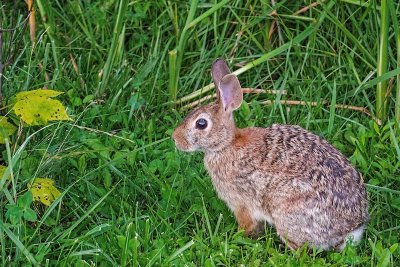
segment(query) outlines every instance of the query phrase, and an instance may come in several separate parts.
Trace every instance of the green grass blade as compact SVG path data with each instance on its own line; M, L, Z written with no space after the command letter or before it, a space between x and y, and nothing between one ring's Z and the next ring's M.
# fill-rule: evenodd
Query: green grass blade
M102 79L97 91L97 95L99 96L103 94L107 88L111 73L116 57L121 52L117 50L118 46L118 42L120 38L121 33L124 27L124 16L128 6L128 0L120 0L116 21L113 32L113 36L111 46L109 49L107 60L104 67Z
M192 240L188 242L183 246L177 250L172 254L171 255L167 260L166 263L167 261L167 263L172 261L173 260L186 250L188 249L196 243Z
M12 241L18 249L20 251L24 254L31 264L36 265L38 264L36 260L32 254L29 251L22 243L16 235L4 224L2 220L0 220L0 226L1 230L5 232L7 235Z
M39 9L40 14L42 18L42 21L45 27L51 41L52 42L57 45L59 43L56 32L56 24L54 20L54 15L51 4L52 1L44 0L37 0L35 1Z
M391 16L391 20L392 20L395 37L396 51L395 49L397 56L397 68L400 68L400 32L398 18L394 4L393 0L388 0L388 4ZM395 89L396 93L395 94L395 117L397 122L400 123L400 74L397 74L396 84Z
M364 83L361 84L356 90L357 93L359 90L365 90L374 86L375 86L380 83L400 74L400 68L396 68L396 69L387 72L382 75L375 78L367 82L363 81Z
M222 0L224 1L219 2L202 14L188 23L186 25L184 29L185 30L187 30L195 26L204 19L211 15L221 8L225 6L229 1L230 0Z
M395 148L397 155L397 159L399 163L400 161L400 147L394 130L393 129L392 124L391 126L390 122L388 123L389 127L392 141L394 145L394 149ZM399 126L398 124L397 127Z
M381 16L379 50L378 56L377 73L378 76L382 76L384 74L388 71L388 60L389 24L389 9L387 4L388 0L381 0ZM376 115L379 119L384 120L387 116L387 98L388 92L387 79L377 84L376 93Z
M336 106L337 92L336 81L334 81L334 84L332 88L332 96L330 106L329 116L328 131L329 135L331 135L333 130L335 115Z
M12 152L11 154L10 144L7 138L6 137L5 142L7 155L7 159L9 164L8 167L12 170L13 169ZM13 193L12 195L14 199L15 202L16 200L17 195L16 188L16 183L14 175L15 174L11 171L10 173L12 192Z
M400 190L395 190L390 188L379 186L368 184L365 185L369 188L377 189L376 190L384 192L391 193L395 194L400 195Z
M64 239L65 238L70 235L73 230L95 210L114 190L115 188L115 186L110 190L102 197L90 208L72 225L62 233L59 239L60 240Z
M177 54L169 59L175 62L175 68L170 67L170 81L169 82L170 86L169 91L174 94L176 94L178 90L178 84L180 72L180 68L181 68L184 51L186 44L188 36L188 31L189 27L188 26L192 21L195 15L197 8L198 4L198 0L192 0L186 21L183 29L180 36L177 47L173 51L171 55ZM173 99L174 95L169 96ZM174 77L171 77L172 74L174 74Z
M367 49L360 43L359 39L350 32L346 27L337 17L338 16L334 14L329 10L327 10L324 6L324 9L327 13L328 14L327 18L333 22L353 43L361 52L366 58L361 58L361 61L362 60L372 68L376 65L376 61L375 59Z
M177 91L177 66L177 50L175 49L169 52L169 94L170 100L175 102L176 101Z
M374 1L370 1L354 0L340 0L340 2L348 3L350 4L357 5L363 7L367 7L367 8L371 7L371 6L377 10L380 10L381 8L380 6L376 5L375 5Z

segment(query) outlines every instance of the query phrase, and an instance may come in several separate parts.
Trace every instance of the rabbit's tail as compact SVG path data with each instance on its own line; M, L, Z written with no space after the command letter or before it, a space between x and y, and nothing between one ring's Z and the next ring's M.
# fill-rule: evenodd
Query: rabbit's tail
M349 233L346 237L342 243L337 246L337 249L341 251L342 250L344 249L347 243L358 244L360 241L362 237L363 233L365 229L365 225L363 223L362 225L358 227Z

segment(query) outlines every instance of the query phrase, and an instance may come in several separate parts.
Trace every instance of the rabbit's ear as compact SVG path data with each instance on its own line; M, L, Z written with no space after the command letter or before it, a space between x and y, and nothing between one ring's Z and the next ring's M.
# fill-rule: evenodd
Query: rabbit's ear
M243 95L240 83L236 76L233 74L228 74L223 77L220 82L218 88L221 98L220 104L226 112L231 112L236 109L240 107L241 104L243 99Z
M217 96L217 100L219 103L220 99L220 94L219 89L218 87L223 77L231 73L224 59L220 58L216 60L215 60L212 66L212 71L211 69L212 74L212 78L216 88Z

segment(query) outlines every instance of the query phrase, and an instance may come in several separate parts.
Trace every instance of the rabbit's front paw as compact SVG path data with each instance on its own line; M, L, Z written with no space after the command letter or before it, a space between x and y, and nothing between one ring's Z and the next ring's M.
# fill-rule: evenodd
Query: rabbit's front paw
M235 209L234 212L237 221L239 226L239 229L243 229L245 232L246 236L253 238L257 238L260 230L260 226L261 224L252 218L250 212L246 207L242 206L242 207Z

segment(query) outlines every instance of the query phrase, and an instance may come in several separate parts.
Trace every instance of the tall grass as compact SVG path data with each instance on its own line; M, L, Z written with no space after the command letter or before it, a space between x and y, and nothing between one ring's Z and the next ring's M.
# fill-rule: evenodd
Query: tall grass
M229 2L228 0L224 0L214 5L209 9L205 12L196 18L194 18L197 8L198 4L198 0L192 0L186 21L184 26L180 34L178 43L176 48L170 52L170 75L169 86L170 96L173 102L174 100L175 102L178 89L178 84L180 71L181 67L186 44L187 40L189 37L189 30L194 27L212 14L217 11Z
M119 46L118 43L123 43L124 39L119 36L123 33L124 23L124 16L127 8L128 2L127 0L123 0L119 2L117 15L115 24L113 32L111 45L109 49L107 60L102 71L102 78L97 91L97 95L99 96L103 94L109 84L110 77L112 69L114 66L116 56L121 53L122 46Z
M375 87L400 75L399 54L394 48L399 45L398 31L394 17L399 17L399 2L387 0L387 6L375 1L277 1L273 7L269 1L83 1L37 0L37 41L34 47L27 33L15 59L4 74L3 85L7 103L17 91L44 87L63 91L62 100L75 122L52 124L46 127L20 128L18 133L10 137L8 146L0 144L0 164L8 166L0 182L0 252L3 265L37 264L51 266L92 265L115 266L300 266L398 266L400 261L399 240L399 138L395 123L385 119L380 127L365 113L378 114ZM297 124L325 138L344 153L362 174L369 192L371 217L364 239L358 247L348 247L344 252L291 251L281 243L273 228L266 226L259 239L249 239L240 231L230 211L216 194L202 163L202 155L178 153L169 136L187 112L179 110L180 104L189 105L212 92L210 66L216 57L225 57L244 88L264 89L244 96L245 104L234 114L238 127L257 126L266 127L274 123ZM36 177L51 177L63 195L48 207L35 202L32 206L38 216L38 222L25 221L13 226L7 214L7 205L16 201L26 190L27 182ZM381 30L384 26L380 14L387 9L393 26L388 25L387 46L387 67L377 74ZM398 110L399 95L395 103L388 101L386 115L391 119ZM0 4L0 13L6 19L9 7ZM11 120L18 124L18 118L7 112ZM18 5L26 12L26 4L22 2ZM12 173L13 180L4 179ZM347 106L361 108L355 111Z
M390 15L389 11L388 2L387 0L382 0L381 5L380 33L379 50L378 56L377 75L381 76L387 72L388 68L388 43ZM385 120L387 116L387 108L388 90L388 86L387 79L377 84L376 93L376 105L377 117L381 119Z

